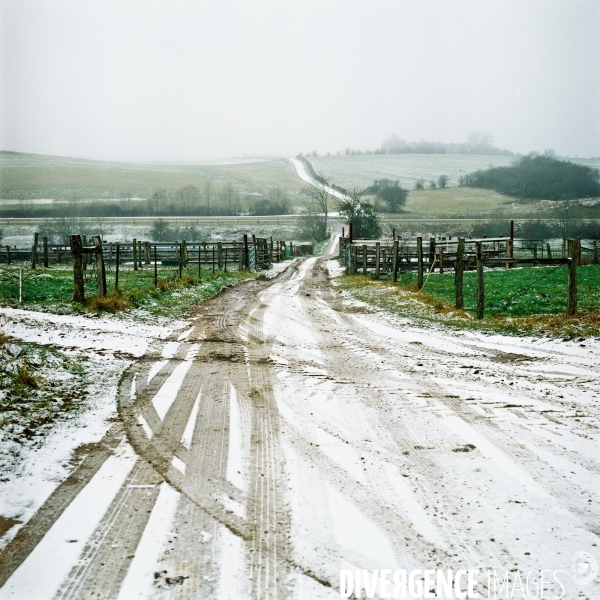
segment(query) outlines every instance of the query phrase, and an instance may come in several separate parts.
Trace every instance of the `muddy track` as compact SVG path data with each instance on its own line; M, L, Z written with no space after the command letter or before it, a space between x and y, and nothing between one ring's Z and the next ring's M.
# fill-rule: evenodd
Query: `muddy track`
M12 545L13 553L0 555L8 575L25 578L35 548L69 517L80 497L114 461L113 491L89 529L73 564L57 581L55 598L128 598L134 592L144 598L335 598L340 569L473 568L566 569L574 551L593 551L598 541L600 470L594 449L597 445L600 383L593 370L599 355L513 338L427 329L349 300L335 288L327 270L327 256L297 262L272 281L252 281L228 290L193 312L187 332L154 346L123 376L118 397L120 422L113 428L96 463L84 462L71 494L64 483L40 516L23 528ZM486 597L484 581L477 590Z

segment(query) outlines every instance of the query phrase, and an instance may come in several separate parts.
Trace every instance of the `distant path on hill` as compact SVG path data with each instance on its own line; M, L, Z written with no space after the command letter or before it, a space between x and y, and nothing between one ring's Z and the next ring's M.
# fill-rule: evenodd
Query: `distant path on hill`
M304 164L300 160L292 158L293 159L289 159L295 168L298 175L301 179L310 185L319 189L324 189L332 195L339 199L344 200L349 199L346 195L335 189L329 186L322 184L314 179L308 172Z

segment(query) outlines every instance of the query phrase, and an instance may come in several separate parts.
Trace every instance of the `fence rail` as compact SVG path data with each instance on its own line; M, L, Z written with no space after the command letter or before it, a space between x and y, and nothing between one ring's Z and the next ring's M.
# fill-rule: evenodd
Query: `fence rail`
M85 235L71 234L68 246L49 243L47 238L40 239L36 232L31 246L18 248L6 246L0 248L0 263L19 265L27 264L33 270L58 265L73 269L74 291L74 301L85 301L85 273L94 272L97 285L97 295L103 297L107 295L106 270L114 273L114 289L119 290L119 271L124 269L138 271L154 269L154 286L158 285L158 267L176 267L181 279L184 269L189 269L195 265L197 276L201 278L203 269L226 271L231 270L253 270L267 268L272 263L281 261L295 254L294 243L245 234L241 240L224 241L220 240L163 242L155 243L135 239L123 242L103 242L98 234L89 240Z
M516 239L512 237L467 239L463 238L452 239L432 237L425 241L421 236L410 240L365 240L342 236L339 241L339 258L345 262L346 273L354 275L359 274L377 279L391 279L395 284L399 273L417 271L417 290L422 290L426 281L425 277L436 270L441 274L447 271L455 273L456 308L463 308L463 272L470 270L477 270L477 318L483 318L484 294L484 267L510 269L521 265L534 266L566 266L568 271L567 297L567 315L574 315L577 309L577 267L581 264L600 264L598 241L592 241L590 246L582 246L580 239L571 239L559 246L544 243L540 240Z

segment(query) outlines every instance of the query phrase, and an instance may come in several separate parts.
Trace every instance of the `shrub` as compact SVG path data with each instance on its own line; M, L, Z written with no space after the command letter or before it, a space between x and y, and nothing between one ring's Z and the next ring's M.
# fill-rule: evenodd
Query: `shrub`
M115 313L124 309L125 308L125 304L122 298L117 293L113 293L106 297L96 297L90 300L89 305L93 310L104 312Z

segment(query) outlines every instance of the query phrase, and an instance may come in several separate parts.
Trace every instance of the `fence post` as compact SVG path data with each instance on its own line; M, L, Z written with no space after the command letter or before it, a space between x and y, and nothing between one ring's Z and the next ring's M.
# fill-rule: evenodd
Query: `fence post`
M484 278L483 265L482 242L476 242L477 279L477 296L476 319L483 319L484 313Z
M380 243L376 241L376 248L375 269L375 279L379 281L380 271L380 258L381 254Z
M537 240L534 244L533 251L533 266L535 266L537 262Z
M142 244L141 240L137 242L137 248L138 266L141 271L143 269L142 250Z
M185 239L183 239L180 246L181 250L181 262L183 263L183 267L187 269L188 263L187 242Z
M593 255L592 264L599 264L598 241L596 240L593 241L593 246L594 250L593 251Z
M119 277L120 259L120 244L116 242L116 251L115 272L115 292L118 292Z
M182 277L183 261L183 242L182 242L178 244L179 254L179 279L183 278Z
M113 260L113 244L111 241L109 244L109 265L112 264Z
M82 243L81 236L77 234L71 234L69 238L72 255L74 279L74 291L73 300L81 303L85 302L83 270L83 262Z
M362 248L362 258L363 276L367 277L367 245L363 245Z
M19 270L19 303L21 304L23 301L23 270L22 266Z
M157 279L158 281L157 272L157 248L155 244L154 249L154 284L156 288L157 286Z
M9 245L6 245L6 250L7 264L11 264L10 253L10 249Z
M104 263L102 241L99 235L92 236L92 241L96 249L97 277L97 295L101 297L106 297L107 293L105 267Z
M271 235L270 240L269 246L270 252L270 261L272 264L273 260L273 239Z
M38 245L39 233L35 231L34 236L34 240L32 248L31 259L31 263L32 269L35 269L38 261Z
M84 252L82 258L83 270L87 270L87 265L88 261L87 254L85 253ZM83 233L82 238L82 248L87 246L87 235Z
M134 270L136 271L138 270L137 257L137 241L134 237L132 245Z
M349 224L348 231L348 235L349 243L352 244L353 240L353 225L351 221Z
M444 267L443 263L444 257L444 249L441 245L439 248L439 263L440 261L439 269L439 273L442 274L444 273Z
M552 254L551 247L549 242L548 241L546 245L547 249L547 257L548 259L552 259Z
M577 276L578 254L578 240L574 239L568 239L568 252L570 261L568 265L568 288L567 311L567 316L572 316L576 314L577 310Z
M417 237L417 283L418 291L422 290L423 284L423 262L422 241L422 237Z
M392 260L393 278L393 283L397 283L398 258L399 244L398 240L394 239L393 245L393 256ZM395 229L394 231L394 237L395 239Z
M463 271L464 267L463 256L465 248L465 239L459 237L458 242L456 263L455 266L455 298L456 296L455 308L462 309L464 305L463 290Z
M44 236L43 241L43 254L44 268L48 268L48 238Z
M218 266L219 270L223 270L223 255L222 242L217 242L217 254Z
M150 253L150 244L147 240L144 243L144 254L145 264L151 264Z
M429 252L429 269L431 270L432 267L435 261L435 257L436 243L435 237L430 237Z
M244 267L245 269L249 269L249 254L248 239L248 235L244 233L243 237L244 249Z
M198 278L200 281L201 277L201 245L199 242L198 247Z
M214 274L215 270L215 246L213 242L212 247L212 271Z

